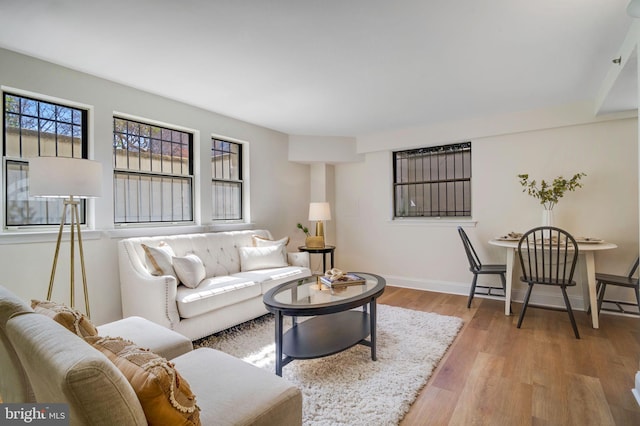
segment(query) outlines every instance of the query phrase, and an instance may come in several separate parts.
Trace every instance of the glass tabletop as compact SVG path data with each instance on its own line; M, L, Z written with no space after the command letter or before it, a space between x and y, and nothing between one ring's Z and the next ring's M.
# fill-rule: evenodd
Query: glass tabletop
M329 287L321 283L318 275L286 283L272 289L265 294L264 301L267 306L279 309L310 309L337 306L371 297L384 290L386 284L384 278L373 274L356 272L356 274L365 279L365 283L340 287Z

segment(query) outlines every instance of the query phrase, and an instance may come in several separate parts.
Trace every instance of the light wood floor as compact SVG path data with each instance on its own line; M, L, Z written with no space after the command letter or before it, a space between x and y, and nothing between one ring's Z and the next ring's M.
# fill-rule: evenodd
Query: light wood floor
M513 316L504 316L504 302L475 297L471 309L466 309L466 297L392 287L388 286L378 303L460 317L465 320L465 325L403 420L400 426L423 425L582 425L640 425L640 409L631 392L636 371L640 369L640 319L602 314L599 329L593 329L585 312L575 311L581 340L575 338L566 312L529 307L521 329L515 328L521 305L513 303Z

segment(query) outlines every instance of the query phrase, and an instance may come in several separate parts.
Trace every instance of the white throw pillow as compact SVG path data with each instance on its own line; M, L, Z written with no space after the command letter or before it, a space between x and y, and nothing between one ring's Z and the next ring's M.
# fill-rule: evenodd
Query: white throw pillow
M188 254L183 257L173 257L173 266L180 281L186 286L190 288L196 288L205 277L206 273L202 260L196 254Z
M241 271L247 271L288 266L286 248L284 244L276 245L262 247L239 247L239 253L240 257Z
M253 245L256 247L261 247L278 245L283 244L286 246L289 242L289 238L288 236L278 240L271 240L257 235L253 235L252 237L253 241Z
M145 244L140 244L145 252L145 259L147 268L151 274L155 276L170 275L177 278L176 274L172 265L172 258L175 254L171 247L164 242L160 242L159 247L152 247Z

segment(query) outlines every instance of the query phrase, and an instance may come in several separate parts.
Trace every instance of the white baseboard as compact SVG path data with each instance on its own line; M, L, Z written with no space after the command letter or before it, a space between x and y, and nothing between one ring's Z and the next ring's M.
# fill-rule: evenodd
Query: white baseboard
M405 288L431 291L449 294L463 295L468 296L471 284L470 281L464 283L412 278L408 277L392 276L385 276L388 285ZM536 286L530 298L530 305L535 305L556 308L565 309L564 301L560 290L556 294L544 292L543 286ZM573 310L585 310L585 304L581 296L574 296L570 295L569 298ZM519 290L512 290L512 301L522 303L525 296L525 291ZM486 297L484 296L475 296L478 297Z

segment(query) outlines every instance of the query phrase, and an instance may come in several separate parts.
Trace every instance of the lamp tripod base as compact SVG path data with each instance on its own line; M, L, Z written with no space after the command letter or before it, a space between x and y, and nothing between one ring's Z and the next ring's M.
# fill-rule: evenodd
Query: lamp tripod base
M70 235L70 306L75 309L75 233L77 232L78 249L80 258L82 276L85 307L87 316L90 317L90 309L84 258L78 205L80 202L71 197L65 200L57 240L47 296L47 300L51 300L56 270L59 254L62 236L67 213L67 208L71 208Z

